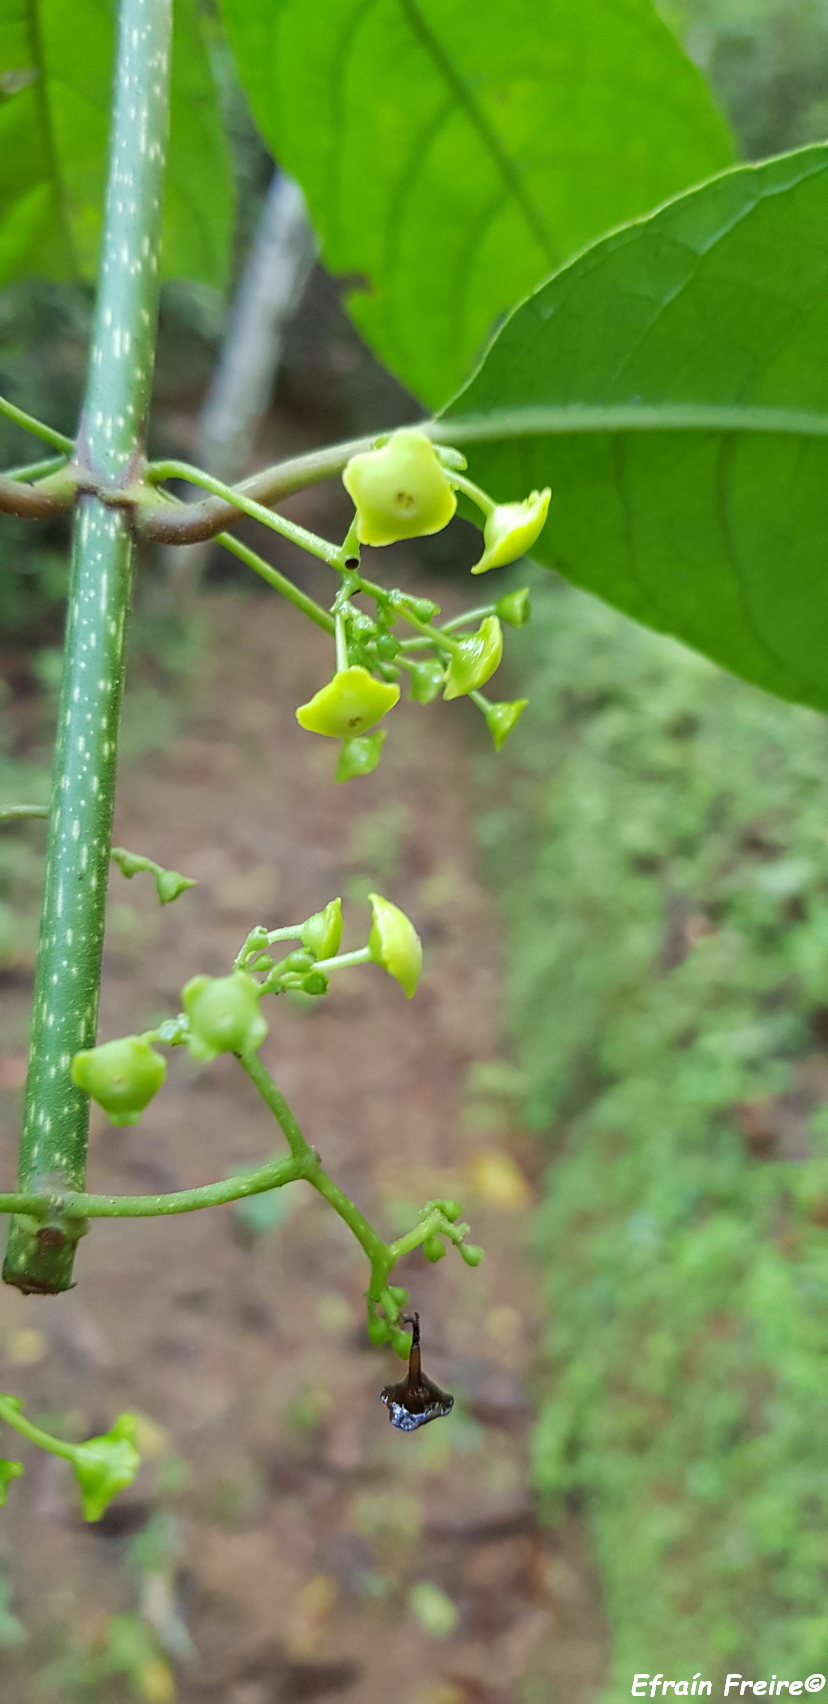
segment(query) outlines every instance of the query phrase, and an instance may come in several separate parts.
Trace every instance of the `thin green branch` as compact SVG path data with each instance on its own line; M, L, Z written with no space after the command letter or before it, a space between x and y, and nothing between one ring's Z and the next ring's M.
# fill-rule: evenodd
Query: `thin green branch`
M66 465L67 459L65 455L59 455L5 470L5 478L17 481L25 481L47 477L62 470Z
M257 553L228 533L222 532L216 536L216 542L243 562L278 591L328 634L334 634L334 618L324 609Z
M50 806L46 805L35 805L22 804L0 807L0 823L29 819L48 819Z
M50 1453L73 1462L78 1454L77 1446L61 1440L46 1432L25 1417L18 1405L16 1399L0 1394L0 1420L16 1431L27 1440Z
M55 448L72 454L75 448L74 441L45 424L18 407L0 395L0 413L22 429L50 444Z
M314 1166L319 1166L318 1157L307 1142L286 1100L257 1055L238 1055L239 1061L279 1124L288 1143L294 1160L306 1163L310 1160Z
M247 495L242 490L230 486L185 462L169 460L151 465L147 475L153 483L171 479L181 479L203 487L214 495L233 505L239 512L259 521L301 548L332 566L339 566L341 548L322 539L317 535L279 515Z

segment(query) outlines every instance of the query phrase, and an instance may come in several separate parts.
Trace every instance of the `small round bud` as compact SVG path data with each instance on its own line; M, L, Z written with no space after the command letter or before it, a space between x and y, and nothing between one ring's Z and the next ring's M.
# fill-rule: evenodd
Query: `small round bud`
M409 1293L407 1289L401 1286L390 1285L388 1289L389 1294L399 1307L403 1307L407 1304L409 1297Z
M407 998L411 998L416 990L422 966L422 944L414 926L400 909L376 893L370 893L369 898L373 912L373 922L368 944L373 957L403 988Z
M384 661L393 661L400 649L400 641L390 632L380 633L377 639L375 648L378 656Z
M316 970L311 972L303 979L301 987L304 993L316 997L325 995L328 990L328 980L323 972Z
M315 955L307 951L297 949L288 954L282 963L282 968L287 971L298 972L310 970L315 962Z
M194 1058L208 1062L223 1052L248 1053L257 1050L267 1033L267 1024L260 1010L258 984L242 970L222 978L194 977L182 991L182 1002L189 1021L189 1049Z
M319 959L328 959L337 953L341 940L343 927L341 898L337 897L326 905L324 909L308 918L302 926L301 938L303 945Z
M484 1250L478 1245L464 1243L459 1245L459 1251L461 1256L465 1263L472 1267L478 1266L484 1258Z
M325 736L345 739L366 732L396 704L400 695L399 686L377 680L362 666L356 665L337 672L329 683L318 691L309 702L296 709L296 719L303 728Z
M546 487L542 492L534 491L525 501L496 506L486 519L484 527L484 553L480 560L470 571L474 574L481 574L492 568L509 564L527 552L536 541L545 525L552 491Z
M494 605L495 613L500 620L516 628L521 628L529 621L531 614L530 598L529 589L525 587L503 595Z
M408 1359L411 1348L412 1338L410 1333L395 1329L391 1329L389 1334L392 1347L397 1355L404 1360Z
M453 1223L460 1218L462 1211L462 1207L458 1202L448 1199L440 1199L433 1204L442 1212L446 1219Z
M455 514L457 500L444 468L428 436L417 428L404 428L393 433L383 447L353 456L342 474L343 482L356 507L356 531L361 544L383 546L405 539L433 534L443 529Z
M371 734L353 737L343 740L341 753L338 761L335 780L339 783L371 773L378 766L387 730L381 729Z
M428 1261L432 1263L436 1263L446 1256L446 1248L444 1243L439 1236L432 1236L425 1240L422 1245L423 1253Z
M506 701L489 703L484 710L485 719L496 751L500 751L519 720L528 703L527 698L514 701Z
M104 1109L115 1126L125 1126L139 1123L141 1114L165 1081L167 1068L165 1059L140 1036L128 1036L76 1054L71 1062L70 1071L73 1082Z
M445 681L446 671L444 663L434 659L416 663L410 672L410 696L416 702L423 704L431 703L438 695Z
M444 698L450 700L480 688L494 674L501 660L503 647L502 630L498 618L493 615L484 618L477 632L458 642L458 648L452 652L446 679Z
M367 1324L367 1329L370 1340L375 1346L379 1346L388 1341L390 1334L390 1329L384 1320L374 1317L369 1317Z

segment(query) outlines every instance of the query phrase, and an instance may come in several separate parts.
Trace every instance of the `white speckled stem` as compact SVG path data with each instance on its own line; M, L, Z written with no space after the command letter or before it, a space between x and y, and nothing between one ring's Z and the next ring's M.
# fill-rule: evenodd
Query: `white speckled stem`
M79 500L76 517L43 910L37 966L32 1043L17 1188L25 1194L84 1189L88 1130L88 1098L71 1084L70 1057L95 1042L124 664L124 632L130 597L132 541L127 510L88 495ZM113 494L129 484L142 447L151 386L157 321L159 244L168 112L171 0L121 0L110 160L99 291L79 454ZM14 1220L2 1275L21 1289L52 1293L69 1288L79 1226L58 1219L38 1224L25 1219Z

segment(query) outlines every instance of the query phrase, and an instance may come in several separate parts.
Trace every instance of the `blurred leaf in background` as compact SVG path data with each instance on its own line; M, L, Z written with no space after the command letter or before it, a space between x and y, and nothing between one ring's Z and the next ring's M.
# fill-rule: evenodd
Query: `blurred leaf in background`
M482 823L490 875L501 893L507 930L509 1019L533 1128L546 1134L553 1159L534 1238L545 1276L547 1393L535 1439L535 1473L553 1519L571 1502L584 1507L593 1533L614 1640L614 1674L620 1689L637 1666L677 1673L820 1668L825 1652L824 1583L828 1559L828 1476L823 1445L828 1344L828 1049L828 836L825 801L828 725L821 715L774 701L569 587L548 581L533 587L534 621L515 641L516 670L533 706L510 747L511 781Z
M584 243L730 162L732 142L705 84L645 0L521 0L505 9L493 0L384 0L367 7L359 0L332 0L311 13L304 0L223 0L223 12L239 74L262 134L281 164L302 182L329 269L364 280L351 302L354 318L374 349L411 391L428 403L438 404L461 382L498 316Z

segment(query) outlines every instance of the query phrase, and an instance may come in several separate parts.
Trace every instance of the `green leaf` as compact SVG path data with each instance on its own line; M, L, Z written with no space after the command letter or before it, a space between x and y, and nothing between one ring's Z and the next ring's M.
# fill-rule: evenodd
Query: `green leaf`
M646 0L383 0L268 0L221 0L239 72L263 136L283 166L302 182L330 270L365 277L365 292L351 299L354 318L382 358L418 396L437 403L462 380L499 314L584 243L730 162L732 144L704 83Z
M535 558L651 627L676 636L743 677L781 696L828 710L828 241L828 148L822 145L726 173L591 247L517 308L494 341L470 384L446 411L453 439L467 450L473 477L505 501L549 483L554 495L545 530L531 552Z
M4 0L0 39L0 285L31 274L52 279L93 278L102 225L114 39L113 0ZM172 68L170 157L166 194L162 268L165 277L188 277L222 287L227 275L233 204L230 162L196 0L175 0L175 43Z

